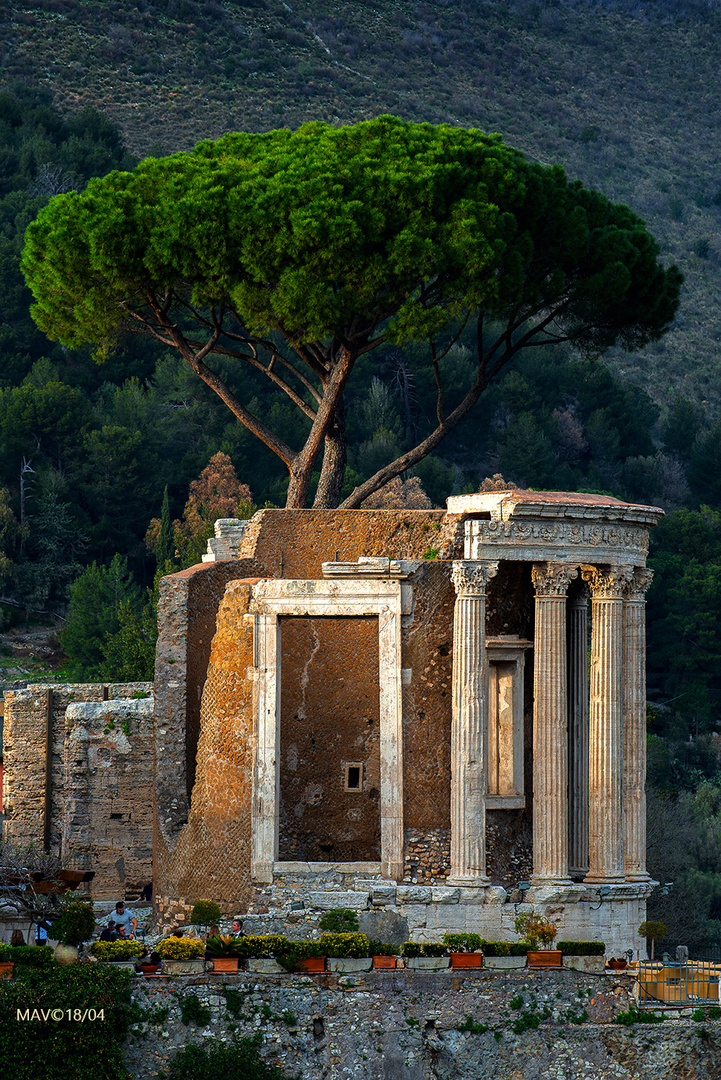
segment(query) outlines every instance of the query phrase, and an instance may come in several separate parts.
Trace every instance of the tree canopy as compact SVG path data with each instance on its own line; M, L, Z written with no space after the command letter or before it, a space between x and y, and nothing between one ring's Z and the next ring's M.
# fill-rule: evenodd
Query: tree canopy
M27 230L22 269L36 299L32 316L49 337L72 347L91 343L107 350L122 332L135 331L175 348L247 428L282 459L289 471L288 506L307 505L314 466L323 459L314 505L338 504L346 463L343 393L357 359L382 344L419 341L429 350L437 388L436 427L358 486L342 505L349 508L422 459L468 414L489 382L523 348L568 340L588 353L619 343L630 350L662 335L675 315L681 279L678 269L659 265L657 244L631 210L567 180L562 169L530 163L496 136L447 126L418 125L386 116L337 129L321 123L263 134L233 134L162 160L147 159L132 172L116 172L90 182L85 192L56 195ZM303 447L291 447L267 417L257 414L226 373L231 361L248 365L269 379L305 417L307 436ZM443 358L467 326L474 328L474 375L460 397L444 384Z

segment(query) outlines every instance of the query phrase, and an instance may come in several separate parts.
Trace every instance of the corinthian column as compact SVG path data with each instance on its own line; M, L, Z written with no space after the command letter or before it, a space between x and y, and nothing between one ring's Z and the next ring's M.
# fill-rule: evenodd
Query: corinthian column
M589 701L587 644L588 640L588 600L584 587L584 594L574 596L569 602L569 731L569 854L571 873L585 873L588 869L588 781L589 759Z
M533 566L532 577L536 593L535 608L533 764L533 885L570 884L568 868L568 707L566 617L566 600L569 581L578 574L577 568L551 562Z
M652 571L644 569L636 569L626 588L624 608L624 687L623 778L624 866L626 881L649 881L645 863L646 843L646 812L645 789L646 763L646 650L645 627L645 595L652 578Z
M452 581L457 594L454 610L453 647L453 689L451 747L451 882L483 885L488 883L485 868L485 799L486 795L487 681L485 638L485 607L487 582L497 573L498 562L454 561L452 568Z
M612 567L607 570L592 568L583 572L583 576L590 586L592 595L592 620L589 751L589 870L584 880L589 883L610 883L624 881L622 782L623 738L623 647L624 639L623 594L630 572L628 568Z

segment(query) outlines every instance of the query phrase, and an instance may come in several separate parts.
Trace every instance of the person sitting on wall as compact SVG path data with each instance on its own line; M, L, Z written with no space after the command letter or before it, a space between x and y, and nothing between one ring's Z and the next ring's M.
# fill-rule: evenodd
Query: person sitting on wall
M100 934L100 941L114 942L118 937L114 920L110 919L107 925Z
M22 933L18 928L12 931L10 942L11 947L25 946L26 942Z
M120 940L124 941L126 940L130 940L130 937L126 934L126 930L124 926L118 925L116 929L116 940Z
M242 926L242 920L238 918L234 918L232 922L232 937L237 938L244 936Z
M137 920L131 912L125 910L124 901L116 903L115 918L116 927L124 926L127 939L132 939L137 929L138 924Z

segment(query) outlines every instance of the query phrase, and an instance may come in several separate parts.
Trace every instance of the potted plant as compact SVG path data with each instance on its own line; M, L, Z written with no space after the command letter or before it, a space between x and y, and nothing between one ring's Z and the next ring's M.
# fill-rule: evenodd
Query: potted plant
M407 966L412 969L421 970L441 970L450 966L450 960L446 953L446 945L442 942L405 942L402 947L402 955L407 958Z
M58 963L67 965L78 962L78 946L92 937L95 926L95 917L92 902L73 896L70 891L66 891L63 898L60 916L53 921L53 935L59 943L55 949L55 958Z
M281 935L247 935L236 940L237 955L245 960L248 971L259 973L282 973L284 968L277 958L286 955L288 947L288 939Z
M373 969L395 969L397 965L396 959L398 950L396 946L390 943L383 943L379 941L371 940L369 943L369 953L372 959L372 965Z
M277 950L275 954L276 958L286 970L294 972L301 972L305 974L322 972L325 970L326 956L324 948L319 941L301 940L290 940L285 942L285 947Z
M648 942L650 942L650 959L654 960L654 944L656 939L661 939L665 938L668 932L665 924L659 920L650 920L642 923L639 927L638 931L639 935L645 938L647 942L647 955L649 950Z
M605 944L601 941L558 941L555 946L562 954L562 967L571 969L595 973L603 973L605 966Z
M501 941L486 941L483 946L484 966L490 969L507 970L525 968L527 957L526 958L527 947L525 943Z
M0 942L0 978L7 979L11 978L14 965L11 947L9 944Z
M130 970L135 970L135 958L141 958L147 950L141 942L129 940L116 940L115 942L97 941L91 945L90 952L99 962L112 964Z
M328 970L343 972L355 972L371 970L372 960L369 955L369 942L366 934L354 933L324 933L319 940L319 944L327 959Z
M483 963L483 956L482 949L484 942L477 933L450 933L443 936L443 942L446 946L450 957L450 967L455 968L462 968L481 967Z
M527 946L527 967L562 967L562 955L560 950L552 950L550 946L557 934L557 927L551 922L535 912L517 914L514 925L515 931Z
M169 937L160 941L156 950L162 961L162 971L167 974L191 974L202 973L205 969L205 944L199 939L184 937Z
M206 957L213 961L213 971L224 972L237 972L239 963L238 941L229 935L208 937L206 944Z
M191 911L190 920L190 924L198 926L209 927L218 926L221 916L221 910L219 906L216 902L208 900L199 900L194 905Z

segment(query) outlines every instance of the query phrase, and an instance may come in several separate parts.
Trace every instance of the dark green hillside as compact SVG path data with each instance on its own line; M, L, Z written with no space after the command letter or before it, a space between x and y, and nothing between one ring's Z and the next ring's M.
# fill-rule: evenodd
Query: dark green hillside
M314 119L347 122L389 111L412 120L444 121L501 132L507 140L541 162L561 162L570 174L628 204L647 221L667 255L686 275L685 297L675 329L663 342L635 356L615 356L618 369L665 404L681 391L716 412L721 401L715 362L721 323L717 305L721 211L721 19L712 8L689 3L654 4L652 19L631 5L470 2L348 4L326 0L227 2L167 1L27 0L0 13L4 80L37 80L66 112L91 103L119 123L130 151L140 154L171 152L232 129L259 131Z

